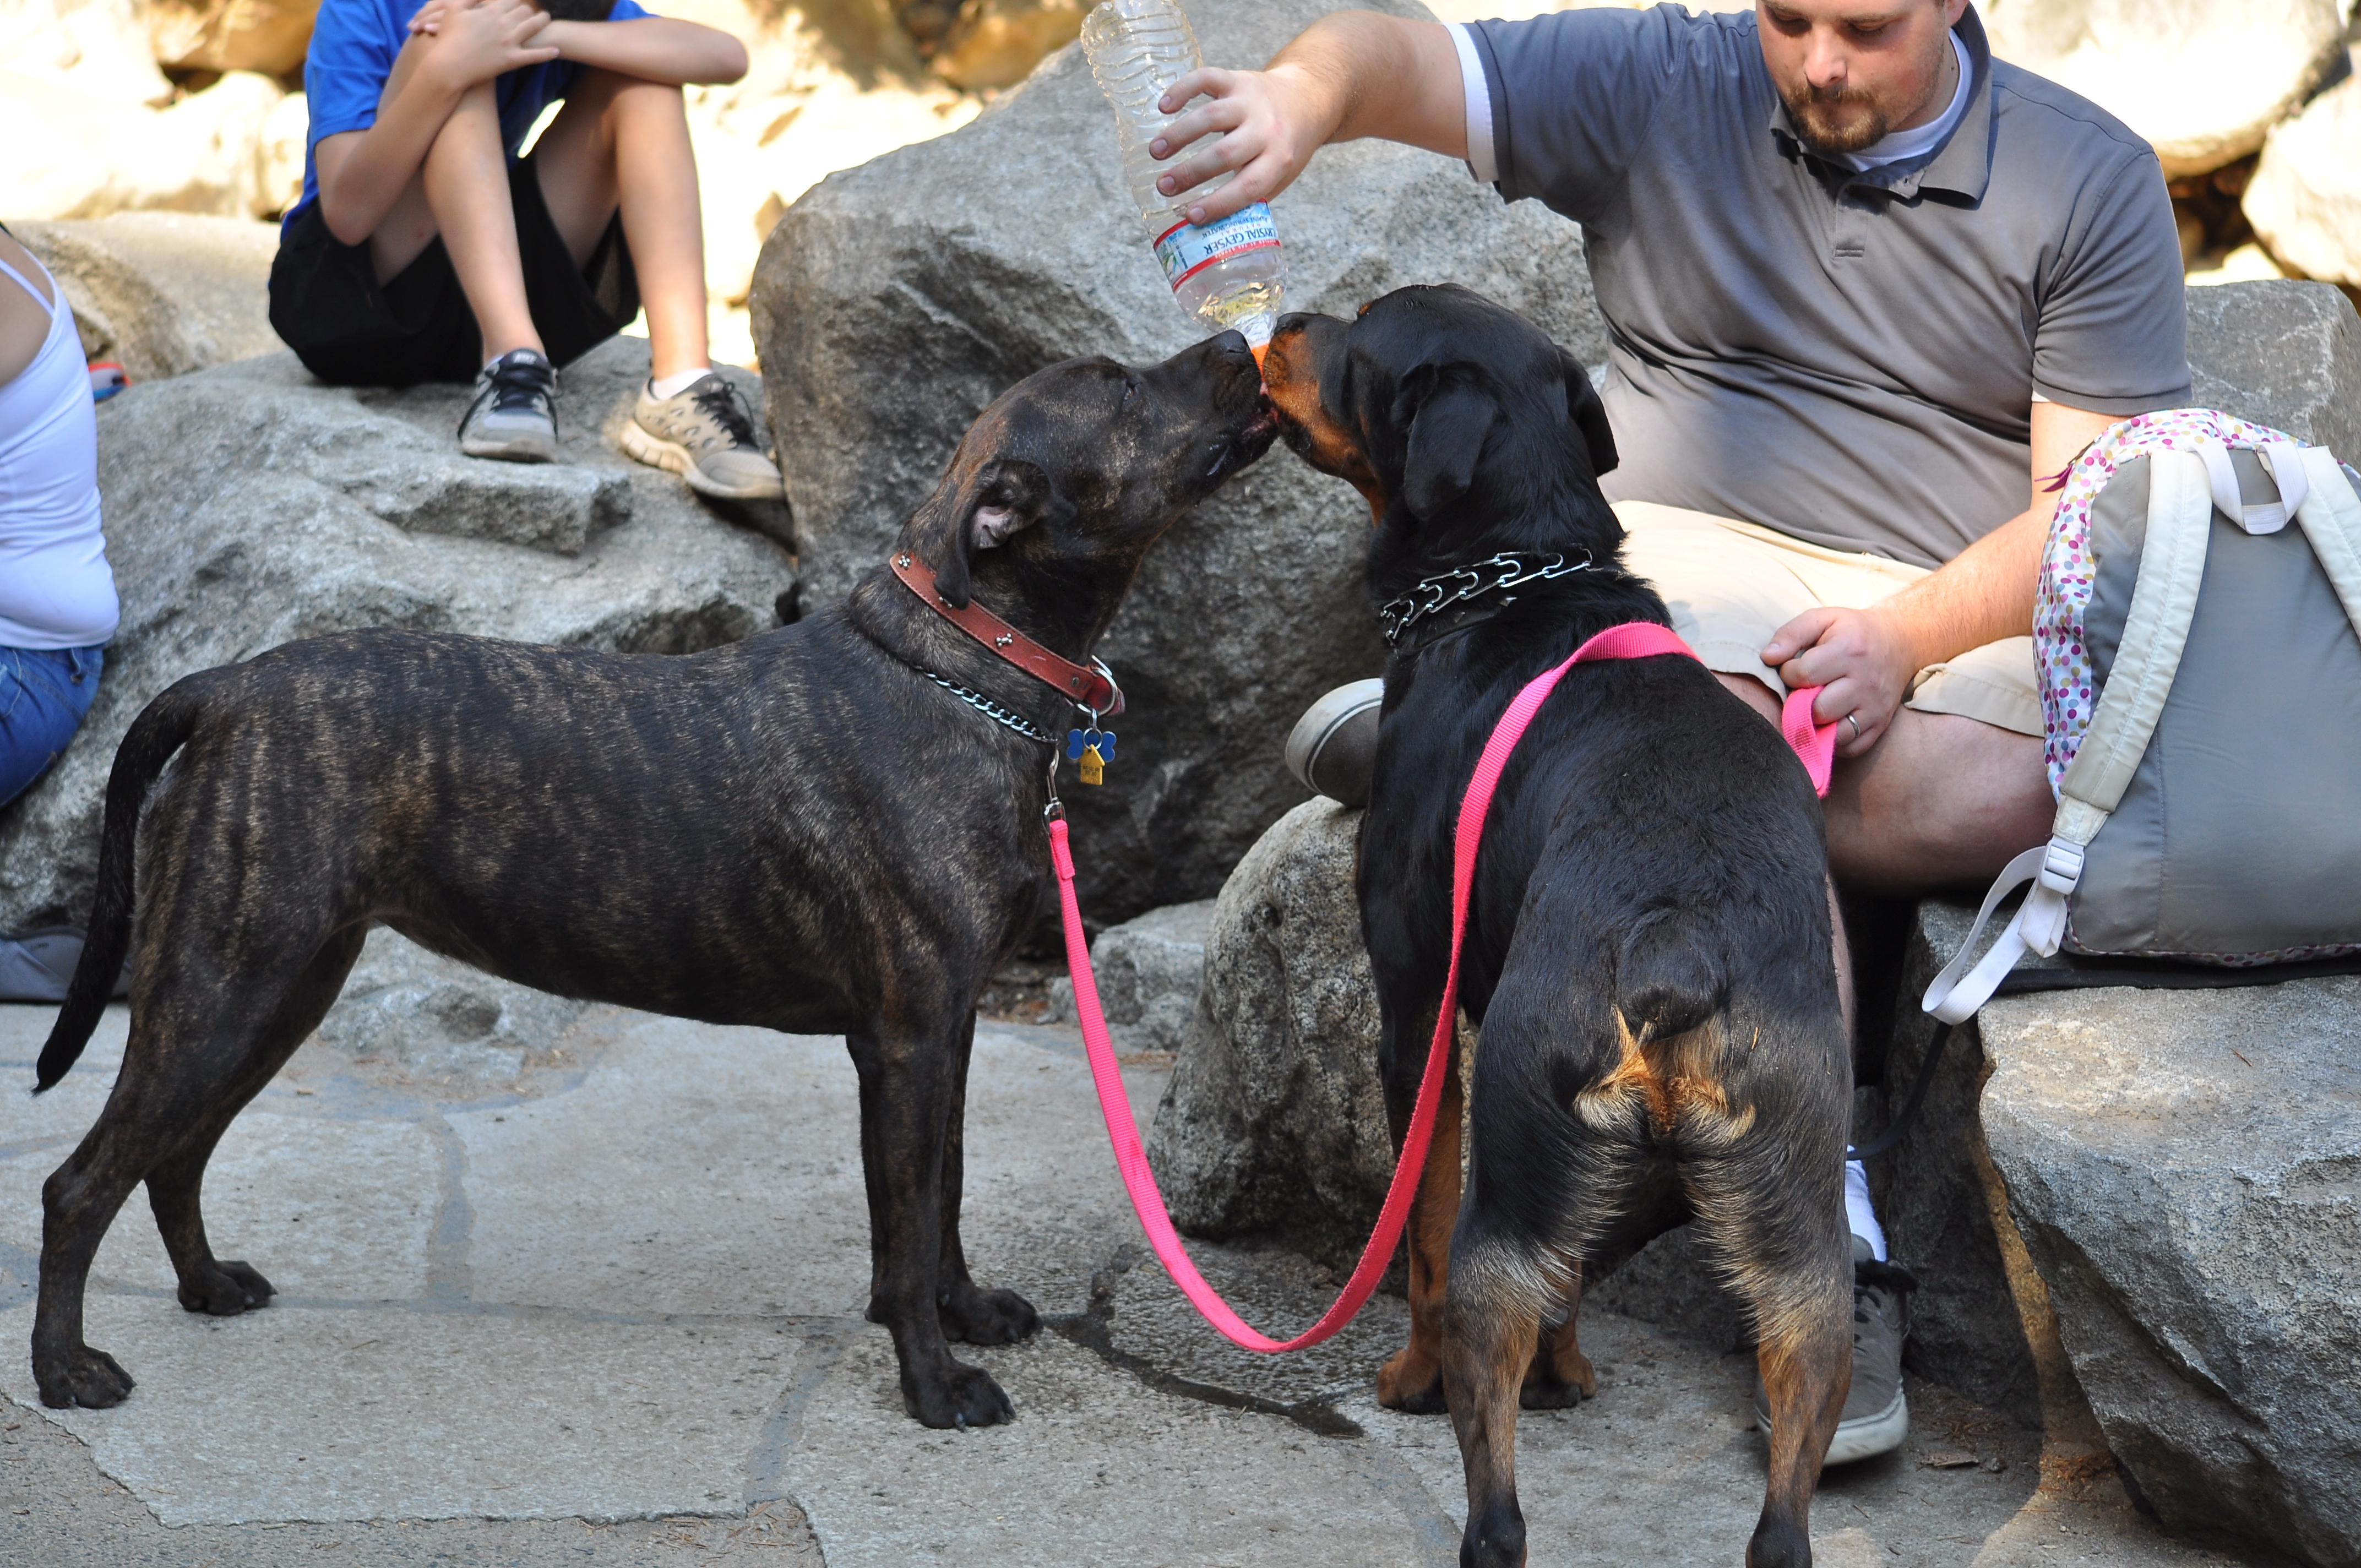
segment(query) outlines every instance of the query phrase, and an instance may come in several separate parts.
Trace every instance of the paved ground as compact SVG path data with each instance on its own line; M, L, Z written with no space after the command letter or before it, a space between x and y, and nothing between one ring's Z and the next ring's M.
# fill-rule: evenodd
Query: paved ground
M1136 1244L1073 1033L1054 1026L983 1025L971 1090L967 1247L979 1277L1025 1289L1052 1324L1031 1344L970 1354L1002 1379L1019 1412L1008 1429L931 1433L902 1416L885 1334L860 1321L868 1263L852 1074L840 1044L595 1010L509 1080L416 1081L309 1045L225 1139L206 1183L209 1227L221 1255L253 1262L281 1291L269 1310L217 1321L181 1312L151 1219L135 1198L99 1255L89 1336L139 1379L134 1398L113 1412L41 1409L24 1357L39 1232L38 1185L91 1123L117 1067L126 1018L118 1006L67 1082L37 1101L23 1093L49 1010L0 1005L0 1563L610 1563L717 1559L849 1568L912 1564L1312 1565L1454 1563L1462 1493L1449 1424L1377 1408L1368 1381L1406 1313L1387 1297L1329 1346L1276 1362L1234 1351L1201 1324ZM1762 1453L1747 1415L1747 1360L1602 1313L1585 1321L1602 1394L1581 1410L1528 1416L1519 1449L1534 1562L1739 1563L1761 1497ZM2042 1469L2037 1436L1920 1386L1908 1450L1827 1477L1813 1521L1821 1563L2168 1567L2234 1559L2157 1536L2107 1477ZM1267 1328L1309 1321L1336 1282L1299 1257L1202 1248L1205 1271ZM1133 1069L1135 1105L1152 1108L1162 1073Z

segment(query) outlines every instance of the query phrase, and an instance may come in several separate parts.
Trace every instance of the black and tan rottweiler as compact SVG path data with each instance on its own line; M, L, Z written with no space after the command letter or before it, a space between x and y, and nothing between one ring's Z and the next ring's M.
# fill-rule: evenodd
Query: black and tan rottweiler
M559 993L698 1020L846 1036L858 1077L874 1272L867 1316L892 1331L906 1409L932 1428L1005 1421L1012 1406L989 1375L953 1358L946 1342L1010 1343L1036 1331L1032 1306L972 1280L959 1241L963 1100L978 994L1052 894L1044 818L1054 747L984 713L932 677L964 687L1043 736L1062 736L1074 713L1057 693L950 624L880 564L843 603L786 628L693 656L619 655L391 630L321 636L181 680L147 707L123 740L109 782L91 938L38 1069L44 1089L62 1078L89 1037L137 926L129 1040L118 1082L91 1133L49 1180L32 1363L48 1405L115 1406L133 1380L82 1338L85 1276L115 1211L144 1179L188 1310L231 1315L268 1301L272 1287L250 1266L215 1258L199 1211L202 1173L225 1128L322 1020L375 923L511 981ZM983 411L895 545L932 566L945 600L984 605L1060 655L1082 661L1110 624L1146 552L1184 511L1263 453L1273 438L1254 359L1234 332L1140 370L1096 357L1030 375Z
M1524 1530L1513 1489L1513 1430L1519 1406L1571 1406L1596 1387L1575 1333L1580 1286L1692 1215L1754 1314L1773 1414L1768 1497L1747 1556L1755 1568L1808 1563L1807 1508L1850 1377L1851 1267L1840 1193L1852 1075L1832 955L1823 819L1806 773L1778 734L1693 660L1674 656L1577 664L1542 707L1502 776L1480 843L1460 996L1479 1030L1463 1202L1456 1072L1452 1072L1408 1232L1413 1337L1378 1377L1385 1404L1453 1414L1469 1487L1463 1563L1522 1563ZM1509 552L1523 571L1557 558L1592 567L1456 601L1399 630L1388 663L1371 798L1360 833L1357 892L1381 1008L1380 1069L1397 1148L1414 1103L1449 964L1452 848L1459 801L1490 732L1518 690L1609 625L1669 620L1658 593L1617 567L1622 533L1596 481L1616 460L1603 409L1583 367L1521 317L1463 289L1415 287L1377 300L1354 322L1296 314L1281 320L1265 366L1283 438L1311 464L1357 487L1376 521L1366 579L1377 605L1425 604L1467 582L1446 575Z

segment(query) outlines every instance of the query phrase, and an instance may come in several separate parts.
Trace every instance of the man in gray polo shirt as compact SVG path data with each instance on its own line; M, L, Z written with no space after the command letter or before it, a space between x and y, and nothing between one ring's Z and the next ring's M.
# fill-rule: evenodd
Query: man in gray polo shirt
M1151 151L1161 157L1218 131L1159 182L1176 195L1224 170L1238 177L1188 210L1201 223L1284 190L1323 144L1374 135L1460 158L1509 201L1533 198L1579 223L1611 348L1604 397L1622 464L1603 484L1628 532L1626 563L1663 590L1677 629L1728 686L1773 721L1788 686L1822 685L1816 716L1843 725L1828 814L1833 874L1845 884L1900 894L1990 879L2013 854L2047 839L2051 815L2029 630L2041 550L2056 499L2045 482L2114 421L2188 400L2180 246L2158 162L2147 144L2092 104L1993 58L1969 0L1762 0L1748 15L1595 9L1454 27L1351 11L1323 17L1256 73L1206 69L1173 85L1165 111L1207 94ZM1882 1453L1902 1442L1901 1305L1859 1166L1847 1181L1859 1278L1855 1382L1829 1461Z

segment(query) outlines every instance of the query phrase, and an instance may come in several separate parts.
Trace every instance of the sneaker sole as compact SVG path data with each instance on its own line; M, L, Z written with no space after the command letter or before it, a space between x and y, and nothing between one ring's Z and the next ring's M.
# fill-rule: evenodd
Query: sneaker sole
M1823 1464L1849 1464L1891 1452L1902 1444L1908 1431L1908 1414L1905 1396L1898 1387L1891 1404L1883 1412L1839 1423ZM1757 1410L1757 1429L1767 1438L1771 1432L1769 1420Z
M470 438L461 440L460 448L464 455L473 457L521 463L546 464L555 462L557 455L554 444L529 438L502 440Z
M697 467L686 448L649 433L634 420L624 423L620 442L626 454L641 463L679 475L693 490L711 498L736 500L784 499L784 481L761 483L751 487L732 487L713 479Z

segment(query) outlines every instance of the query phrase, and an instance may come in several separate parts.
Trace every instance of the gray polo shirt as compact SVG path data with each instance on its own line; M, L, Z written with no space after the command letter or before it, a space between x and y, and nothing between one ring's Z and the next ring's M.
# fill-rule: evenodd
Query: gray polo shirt
M1766 71L1752 14L1694 16L1666 4L1649 11L1586 9L1468 28L1488 97L1491 169L1475 146L1469 161L1511 201L1533 197L1578 223L1612 346L1604 399L1622 460L1606 492L1744 519L1822 544L1934 566L2029 505L2029 408L2034 397L2123 416L2185 403L2189 394L2180 247L2158 160L2145 142L2094 104L1993 58L1972 7L1955 29L1973 61L1972 93L1954 131L1931 155L1857 173L1805 151Z

